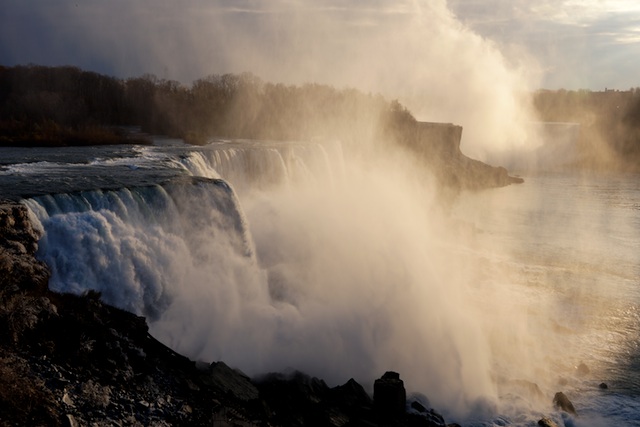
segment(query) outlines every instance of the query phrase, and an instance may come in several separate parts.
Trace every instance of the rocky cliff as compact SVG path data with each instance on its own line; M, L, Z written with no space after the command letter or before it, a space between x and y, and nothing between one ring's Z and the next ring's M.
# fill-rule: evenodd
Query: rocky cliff
M509 176L508 171L503 167L496 167L468 157L462 153L460 146L463 130L461 126L448 123L416 122L413 126L409 126L402 143L405 147L415 154L418 158L426 163L436 176L440 183L455 192L462 190L477 190L485 188L500 187L524 181L520 178Z

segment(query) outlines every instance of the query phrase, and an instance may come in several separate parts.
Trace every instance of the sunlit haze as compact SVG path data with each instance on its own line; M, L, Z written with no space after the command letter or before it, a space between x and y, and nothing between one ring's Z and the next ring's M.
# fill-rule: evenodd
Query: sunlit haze
M45 65L73 65L108 74L127 77L150 73L187 83L206 75L249 71L268 81L291 83L315 82L379 93L390 99L399 99L420 120L458 123L466 128L462 146L469 155L484 159L486 152L527 143L522 124L531 120L523 94L539 86L541 74L535 59L523 46L518 55L504 56L498 44L476 33L455 15L464 15L464 6L454 14L444 1L381 1L345 6L341 1L276 1L271 2L225 1L156 2L144 0L139 2L117 1L105 6L104 2L36 1L21 3L3 1L0 30L0 62L6 65L33 63Z
M449 0L450 7L463 23L484 37L494 40L506 50L513 49L517 52L522 48L537 59L543 70L541 86L550 89L581 89L602 90L606 88L624 90L637 86L637 59L640 53L640 5L633 0L587 1L568 0L531 2L524 0L511 1L493 0L484 1L472 0Z

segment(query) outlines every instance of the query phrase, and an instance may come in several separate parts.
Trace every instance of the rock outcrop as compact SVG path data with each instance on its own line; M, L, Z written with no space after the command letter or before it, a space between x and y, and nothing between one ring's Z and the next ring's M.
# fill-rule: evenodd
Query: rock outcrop
M505 168L492 166L464 155L460 148L460 144L463 130L461 126L445 123L417 122L403 131L404 135L400 142L428 166L440 183L454 192L462 190L476 190L495 187L500 187L523 182L522 178L510 176Z
M557 392L553 399L553 403L555 407L572 415L577 415L577 413L574 406L567 396L562 392Z
M547 417L543 418L538 421L538 425L542 427L558 427L558 426L554 421L549 418L545 418Z
M0 200L0 278L2 278L2 289L19 287L22 291L37 289L46 289L49 275L46 267L43 263L36 261L34 255L37 248L37 243L41 233L34 229L30 220L27 208L19 203Z
M374 407L379 414L384 418L391 419L399 417L405 413L406 397L406 392L403 381L400 378L399 374L395 372L389 371L384 374L381 378L376 380L374 384Z

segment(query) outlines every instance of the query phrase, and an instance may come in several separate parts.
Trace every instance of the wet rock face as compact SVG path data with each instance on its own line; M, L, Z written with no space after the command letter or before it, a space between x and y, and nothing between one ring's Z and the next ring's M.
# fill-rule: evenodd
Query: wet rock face
M33 227L30 221L27 208L16 202L0 202L0 279L1 288L18 287L22 290L28 290L36 286L40 288L46 288L49 276L46 266L35 259L35 253L37 249L37 244L40 234Z
M538 421L538 425L542 427L558 427L556 423L552 420L549 418L545 418L547 417L543 418Z
M375 381L374 386L374 406L376 410L381 416L389 418L395 418L400 416L405 413L406 397L406 391L403 383L398 373L389 371L384 374L381 378Z
M572 403L565 394L561 392L557 392L554 397L553 402L554 406L559 409L564 411L572 415L578 415Z

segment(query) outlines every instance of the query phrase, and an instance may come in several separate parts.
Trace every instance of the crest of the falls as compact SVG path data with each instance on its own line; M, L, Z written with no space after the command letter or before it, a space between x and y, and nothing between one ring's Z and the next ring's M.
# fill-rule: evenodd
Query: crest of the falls
M179 163L192 175L213 178L223 178L233 185L234 189L240 193L255 190L262 190L277 186L303 182L326 181L333 184L338 176L344 173L344 162L341 144L337 141L317 143L310 142L304 143L291 142L287 143L244 141L240 142L214 142L199 150L194 150L180 157Z

